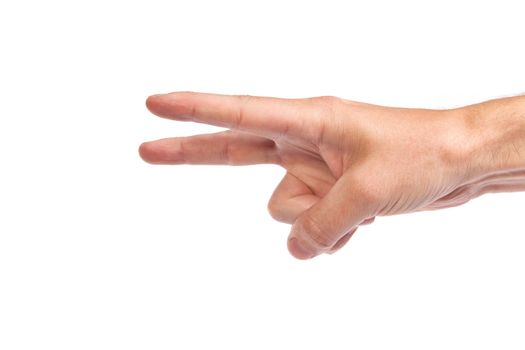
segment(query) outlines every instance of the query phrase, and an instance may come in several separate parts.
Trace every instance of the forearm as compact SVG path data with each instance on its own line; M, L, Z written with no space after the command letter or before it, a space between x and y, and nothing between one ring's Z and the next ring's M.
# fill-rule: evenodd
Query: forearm
M475 178L484 179L485 186L492 186L494 191L525 190L525 95L493 100L459 109L465 127L466 133L463 147L465 151L463 159L464 165L469 168Z

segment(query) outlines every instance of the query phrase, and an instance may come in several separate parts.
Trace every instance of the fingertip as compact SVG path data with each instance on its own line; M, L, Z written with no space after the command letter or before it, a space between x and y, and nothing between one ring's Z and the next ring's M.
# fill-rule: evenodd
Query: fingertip
M145 103L148 110L153 114L159 117L184 121L190 120L190 119L194 112L194 105L191 99L191 95L183 92L171 92L173 93L158 94L152 95L147 98Z
M163 164L169 160L169 152L167 155L162 146L161 140L156 141L151 141L142 143L139 147L138 151L141 158L146 162L150 164Z
M296 258L300 260L305 260L313 258L316 254L314 253L309 249L297 238L293 236L290 236L287 243L288 249L291 255Z
M157 104L157 103L159 100L164 94L156 94L148 96L145 102L147 109L153 112L153 110Z
M139 145L138 151L139 155L144 161L149 162L148 160L149 160L151 152L151 150L150 146L151 142L145 142Z

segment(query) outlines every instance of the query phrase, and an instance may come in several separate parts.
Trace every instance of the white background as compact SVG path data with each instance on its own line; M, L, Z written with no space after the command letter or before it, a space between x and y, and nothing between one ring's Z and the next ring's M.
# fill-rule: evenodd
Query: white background
M444 108L525 92L525 22L519 2L332 1L189 1L1 1L0 15L0 349L460 349L521 349L525 348L524 221L524 193L488 195L457 209L380 218L372 226L361 228L341 252L307 261L294 260L285 249L289 226L272 221L265 205L284 171L274 166L230 167L153 166L142 162L136 149L143 140L213 131L213 127L163 120L149 115L143 103L149 94L181 90L291 97L330 95L386 105Z

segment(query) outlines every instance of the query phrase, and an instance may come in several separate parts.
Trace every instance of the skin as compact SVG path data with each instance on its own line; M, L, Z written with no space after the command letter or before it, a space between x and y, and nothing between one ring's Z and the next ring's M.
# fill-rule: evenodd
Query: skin
M225 127L226 131L211 134L169 138L143 143L139 148L140 157L151 164L207 164L230 165L273 164L282 166L287 172L269 200L268 209L273 219L293 225L287 242L290 253L298 259L308 259L323 253L333 253L345 245L359 226L372 223L375 217L457 206L488 192L516 191L525 190L525 101L523 97L501 99L455 109L437 110L387 107L355 102L330 96L299 99L223 95L187 92L177 92L150 96L145 103L154 115L174 120L196 122Z

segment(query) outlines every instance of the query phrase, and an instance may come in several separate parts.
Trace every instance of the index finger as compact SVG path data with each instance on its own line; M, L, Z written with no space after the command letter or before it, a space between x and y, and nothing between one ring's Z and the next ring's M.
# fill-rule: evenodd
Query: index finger
M321 114L315 103L307 103L308 99L289 99L269 97L261 97L242 95L226 95L190 92L173 92L173 93L150 96L146 102L148 109L157 116L180 121L191 121L250 132L265 136L273 137L285 135L308 137L309 133L313 136L320 126L315 122L321 119Z

